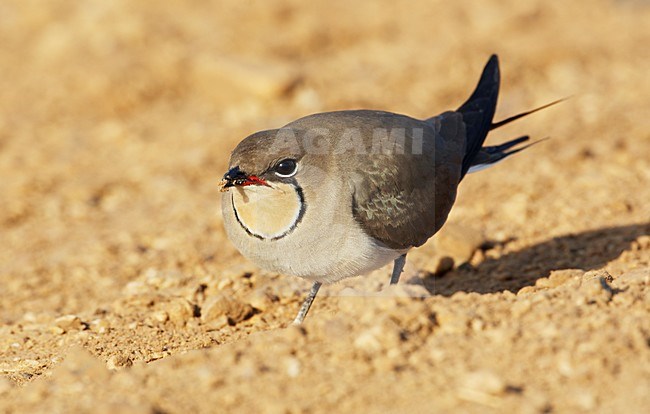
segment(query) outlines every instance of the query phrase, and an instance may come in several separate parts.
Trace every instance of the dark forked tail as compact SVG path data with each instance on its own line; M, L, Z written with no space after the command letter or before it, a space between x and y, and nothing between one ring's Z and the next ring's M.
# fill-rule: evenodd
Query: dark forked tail
M486 65L476 88L470 97L457 111L462 114L466 129L466 148L463 160L461 180L468 173L479 171L489 167L504 159L533 145L542 140L514 149L515 146L529 140L529 136L523 136L499 145L482 147L487 135L492 130L531 114L559 103L566 99L561 99L531 110L514 115L498 122L493 123L500 83L499 63L496 55L492 55Z
M476 156L479 152L491 128L497 102L500 82L500 75L498 57L493 54L488 61L484 69L478 84L471 96L457 111L462 114L466 129L466 150L463 158L461 180L469 170Z

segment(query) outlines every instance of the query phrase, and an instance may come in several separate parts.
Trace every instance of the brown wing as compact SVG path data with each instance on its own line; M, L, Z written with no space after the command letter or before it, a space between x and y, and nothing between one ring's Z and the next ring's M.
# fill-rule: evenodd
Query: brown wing
M461 115L455 112L448 112L420 123L423 131L422 154L410 154L414 137L411 133L418 128L407 128L407 136L405 142L405 154L373 154L355 165L363 165L364 170L352 176L353 195L352 206L353 214L367 234L391 248L400 250L422 245L442 227L455 200L457 187L461 174L462 162L465 149L465 129Z

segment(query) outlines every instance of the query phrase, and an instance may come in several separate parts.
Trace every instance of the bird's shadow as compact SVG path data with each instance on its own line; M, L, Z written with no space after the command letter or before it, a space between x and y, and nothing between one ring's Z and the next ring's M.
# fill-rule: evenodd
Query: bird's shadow
M475 267L464 265L440 277L427 277L420 281L431 294L449 296L458 291L485 293L493 293L507 290L515 293L523 287L534 285L537 279L547 277L552 270L569 269L582 269L586 271L600 268L630 249L631 243L640 236L650 234L650 223L606 228L557 237L515 252L508 253L498 258L487 258ZM484 248L487 252L496 245L487 243Z

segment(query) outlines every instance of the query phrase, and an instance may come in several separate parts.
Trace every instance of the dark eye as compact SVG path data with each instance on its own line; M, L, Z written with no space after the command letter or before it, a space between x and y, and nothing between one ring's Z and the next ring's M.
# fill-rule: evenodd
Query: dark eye
M293 176L296 172L297 168L297 162L293 159L284 159L277 163L274 169L276 175L284 178Z

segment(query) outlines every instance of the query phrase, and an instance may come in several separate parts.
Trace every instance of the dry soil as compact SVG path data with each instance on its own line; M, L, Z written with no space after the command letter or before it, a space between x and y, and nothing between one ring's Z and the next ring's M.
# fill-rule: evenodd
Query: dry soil
M0 412L184 413L189 412L584 412L641 413L650 410L650 8L647 1L342 1L79 1L14 0L0 3ZM496 143L522 134L551 139L490 170L466 178L449 222L438 237L411 255L400 286L387 288L388 268L323 289L303 327L289 326L310 283L260 271L237 253L223 232L217 183L226 169L229 152L244 136L319 111L356 108L385 109L424 118L457 106L469 95L490 52L500 54L503 80L497 119L570 95L569 101L494 132L487 142Z

